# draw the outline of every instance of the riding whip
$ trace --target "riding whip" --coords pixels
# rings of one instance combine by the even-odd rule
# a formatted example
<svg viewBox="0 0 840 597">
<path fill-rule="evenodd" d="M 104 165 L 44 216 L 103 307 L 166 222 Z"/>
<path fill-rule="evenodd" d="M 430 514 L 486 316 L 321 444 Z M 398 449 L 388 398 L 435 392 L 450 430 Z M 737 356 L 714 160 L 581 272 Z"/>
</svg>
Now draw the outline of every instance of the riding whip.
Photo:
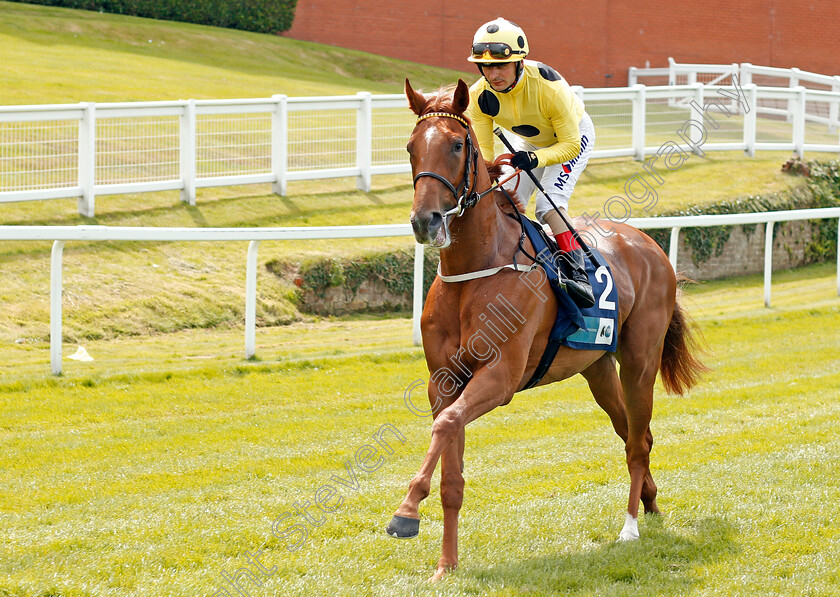
<svg viewBox="0 0 840 597">
<path fill-rule="evenodd" d="M 597 268 L 600 265 L 586 244 L 580 236 L 569 220 L 557 206 L 546 192 L 539 181 L 531 170 L 524 170 L 538 189 L 546 198 L 554 209 L 562 219 L 586 255 Z M 496 127 L 493 132 L 510 152 L 515 153 L 516 150 L 505 137 L 500 127 Z"/>
</svg>

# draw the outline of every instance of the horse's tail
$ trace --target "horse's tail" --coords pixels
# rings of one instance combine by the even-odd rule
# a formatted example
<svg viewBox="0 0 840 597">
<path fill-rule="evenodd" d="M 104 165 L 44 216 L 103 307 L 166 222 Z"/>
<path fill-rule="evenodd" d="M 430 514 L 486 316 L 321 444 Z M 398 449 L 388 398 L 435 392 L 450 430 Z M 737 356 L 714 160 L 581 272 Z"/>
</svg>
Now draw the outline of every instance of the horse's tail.
<svg viewBox="0 0 840 597">
<path fill-rule="evenodd" d="M 702 363 L 696 355 L 701 349 L 698 337 L 699 332 L 680 303 L 680 294 L 679 289 L 673 312 L 665 337 L 660 369 L 661 378 L 666 390 L 673 394 L 682 394 L 696 384 L 703 373 L 708 372 L 709 368 Z M 683 282 L 687 280 L 680 276 L 677 281 Z"/>
</svg>

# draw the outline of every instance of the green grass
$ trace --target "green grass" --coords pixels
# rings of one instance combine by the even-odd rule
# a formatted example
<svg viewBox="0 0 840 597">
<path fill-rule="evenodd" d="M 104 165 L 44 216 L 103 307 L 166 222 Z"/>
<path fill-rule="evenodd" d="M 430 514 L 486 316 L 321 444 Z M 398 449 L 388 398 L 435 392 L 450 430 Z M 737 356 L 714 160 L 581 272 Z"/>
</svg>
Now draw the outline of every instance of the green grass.
<svg viewBox="0 0 840 597">
<path fill-rule="evenodd" d="M 262 548 L 261 563 L 274 571 L 252 595 L 423 595 L 608 594 L 833 595 L 840 590 L 837 514 L 840 451 L 834 438 L 840 393 L 840 311 L 833 266 L 823 265 L 775 275 L 774 309 L 763 309 L 759 277 L 690 287 L 685 302 L 706 336 L 712 372 L 685 398 L 656 393 L 652 463 L 664 516 L 640 520 L 642 539 L 634 544 L 616 544 L 628 487 L 622 447 L 580 378 L 517 395 L 512 403 L 469 425 L 466 461 L 467 488 L 461 528 L 461 568 L 434 589 L 425 583 L 439 554 L 442 522 L 437 491 L 423 504 L 421 538 L 395 542 L 382 531 L 427 448 L 429 421 L 410 414 L 402 400 L 408 385 L 427 376 L 421 350 L 410 345 L 410 321 L 403 319 L 324 321 L 257 330 L 258 362 L 242 362 L 242 330 L 188 331 L 157 336 L 85 343 L 94 362 L 66 361 L 63 378 L 48 376 L 45 345 L 18 345 L 0 355 L 0 509 L 4 538 L 0 548 L 0 595 L 209 595 L 225 585 L 220 575 L 247 566 L 246 553 Z M 292 553 L 271 532 L 272 521 L 337 476 L 348 477 L 342 464 L 385 423 L 393 424 L 406 438 L 374 473 L 357 472 L 358 491 L 340 488 L 345 502 Z"/>
</svg>

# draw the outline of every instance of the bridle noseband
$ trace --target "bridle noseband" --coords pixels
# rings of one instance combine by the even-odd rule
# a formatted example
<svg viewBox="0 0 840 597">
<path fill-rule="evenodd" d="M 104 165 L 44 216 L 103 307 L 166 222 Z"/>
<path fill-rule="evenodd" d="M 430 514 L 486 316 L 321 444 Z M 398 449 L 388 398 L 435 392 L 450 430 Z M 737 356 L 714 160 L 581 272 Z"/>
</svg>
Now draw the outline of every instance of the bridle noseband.
<svg viewBox="0 0 840 597">
<path fill-rule="evenodd" d="M 472 173 L 477 173 L 477 163 L 479 153 L 472 141 L 468 122 L 461 116 L 447 112 L 431 112 L 419 117 L 417 123 L 432 117 L 442 117 L 451 118 L 462 124 L 467 129 L 466 140 L 466 146 L 468 154 L 463 178 L 457 189 L 448 179 L 434 172 L 426 171 L 419 172 L 414 178 L 413 183 L 415 187 L 418 180 L 422 177 L 432 177 L 442 182 L 452 192 L 457 205 L 443 214 L 444 218 L 461 216 L 466 210 L 472 207 L 486 194 L 491 191 L 494 187 L 483 193 L 475 192 L 475 183 L 478 177 L 473 174 L 473 181 L 470 185 L 470 178 Z"/>
</svg>

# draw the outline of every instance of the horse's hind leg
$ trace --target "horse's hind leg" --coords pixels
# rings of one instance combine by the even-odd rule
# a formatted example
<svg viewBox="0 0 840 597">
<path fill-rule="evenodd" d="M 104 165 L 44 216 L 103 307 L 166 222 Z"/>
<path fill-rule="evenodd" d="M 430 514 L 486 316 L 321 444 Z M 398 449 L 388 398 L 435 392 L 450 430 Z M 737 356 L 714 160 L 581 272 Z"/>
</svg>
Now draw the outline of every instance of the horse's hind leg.
<svg viewBox="0 0 840 597">
<path fill-rule="evenodd" d="M 631 489 L 630 504 L 636 506 L 635 511 L 628 508 L 628 512 L 634 520 L 628 524 L 632 527 L 637 518 L 639 498 L 644 505 L 645 512 L 659 513 L 656 503 L 657 489 L 649 469 L 649 453 L 653 440 L 649 427 L 650 415 L 648 411 L 642 442 L 634 438 L 634 445 L 629 444 L 630 432 L 630 424 L 624 396 L 624 384 L 630 382 L 623 377 L 620 381 L 615 365 L 615 357 L 608 352 L 581 374 L 587 379 L 591 391 L 597 403 L 609 416 L 616 432 L 625 443 L 628 465 L 631 475 Z M 638 427 L 644 419 L 644 414 L 637 408 L 632 411 L 632 419 Z M 634 405 L 638 400 L 638 396 L 646 394 L 635 389 L 639 386 L 634 382 L 632 386 Z M 642 471 L 640 491 L 633 485 L 634 471 L 637 478 Z M 636 538 L 639 534 L 631 528 L 624 538 Z M 622 365 L 622 373 L 632 368 L 632 365 Z M 647 404 L 652 404 L 652 381 L 650 387 L 650 400 Z"/>
<path fill-rule="evenodd" d="M 591 391 L 597 403 L 609 416 L 617 434 L 626 444 L 628 437 L 627 411 L 625 406 L 623 389 L 616 368 L 616 363 L 614 355 L 606 352 L 599 360 L 581 373 L 587 381 Z M 659 513 L 655 500 L 657 488 L 648 469 L 642 490 L 641 498 L 646 512 Z M 652 434 L 648 428 L 648 440 L 651 446 L 653 442 Z"/>
<path fill-rule="evenodd" d="M 627 417 L 622 388 L 615 365 L 615 359 L 612 353 L 605 353 L 600 359 L 580 373 L 587 380 L 590 390 L 598 405 L 608 414 L 616 432 L 622 440 L 626 443 L 628 430 Z"/>
<path fill-rule="evenodd" d="M 653 437 L 650 428 L 653 400 L 653 391 L 661 354 L 661 343 L 646 350 L 630 349 L 623 353 L 620 372 L 621 385 L 624 391 L 628 425 L 628 431 L 626 445 L 627 462 L 631 480 L 627 517 L 619 539 L 626 540 L 638 538 L 637 518 L 640 499 L 644 504 L 645 512 L 659 513 L 656 503 L 656 488 L 651 475 L 649 466 Z"/>
</svg>

